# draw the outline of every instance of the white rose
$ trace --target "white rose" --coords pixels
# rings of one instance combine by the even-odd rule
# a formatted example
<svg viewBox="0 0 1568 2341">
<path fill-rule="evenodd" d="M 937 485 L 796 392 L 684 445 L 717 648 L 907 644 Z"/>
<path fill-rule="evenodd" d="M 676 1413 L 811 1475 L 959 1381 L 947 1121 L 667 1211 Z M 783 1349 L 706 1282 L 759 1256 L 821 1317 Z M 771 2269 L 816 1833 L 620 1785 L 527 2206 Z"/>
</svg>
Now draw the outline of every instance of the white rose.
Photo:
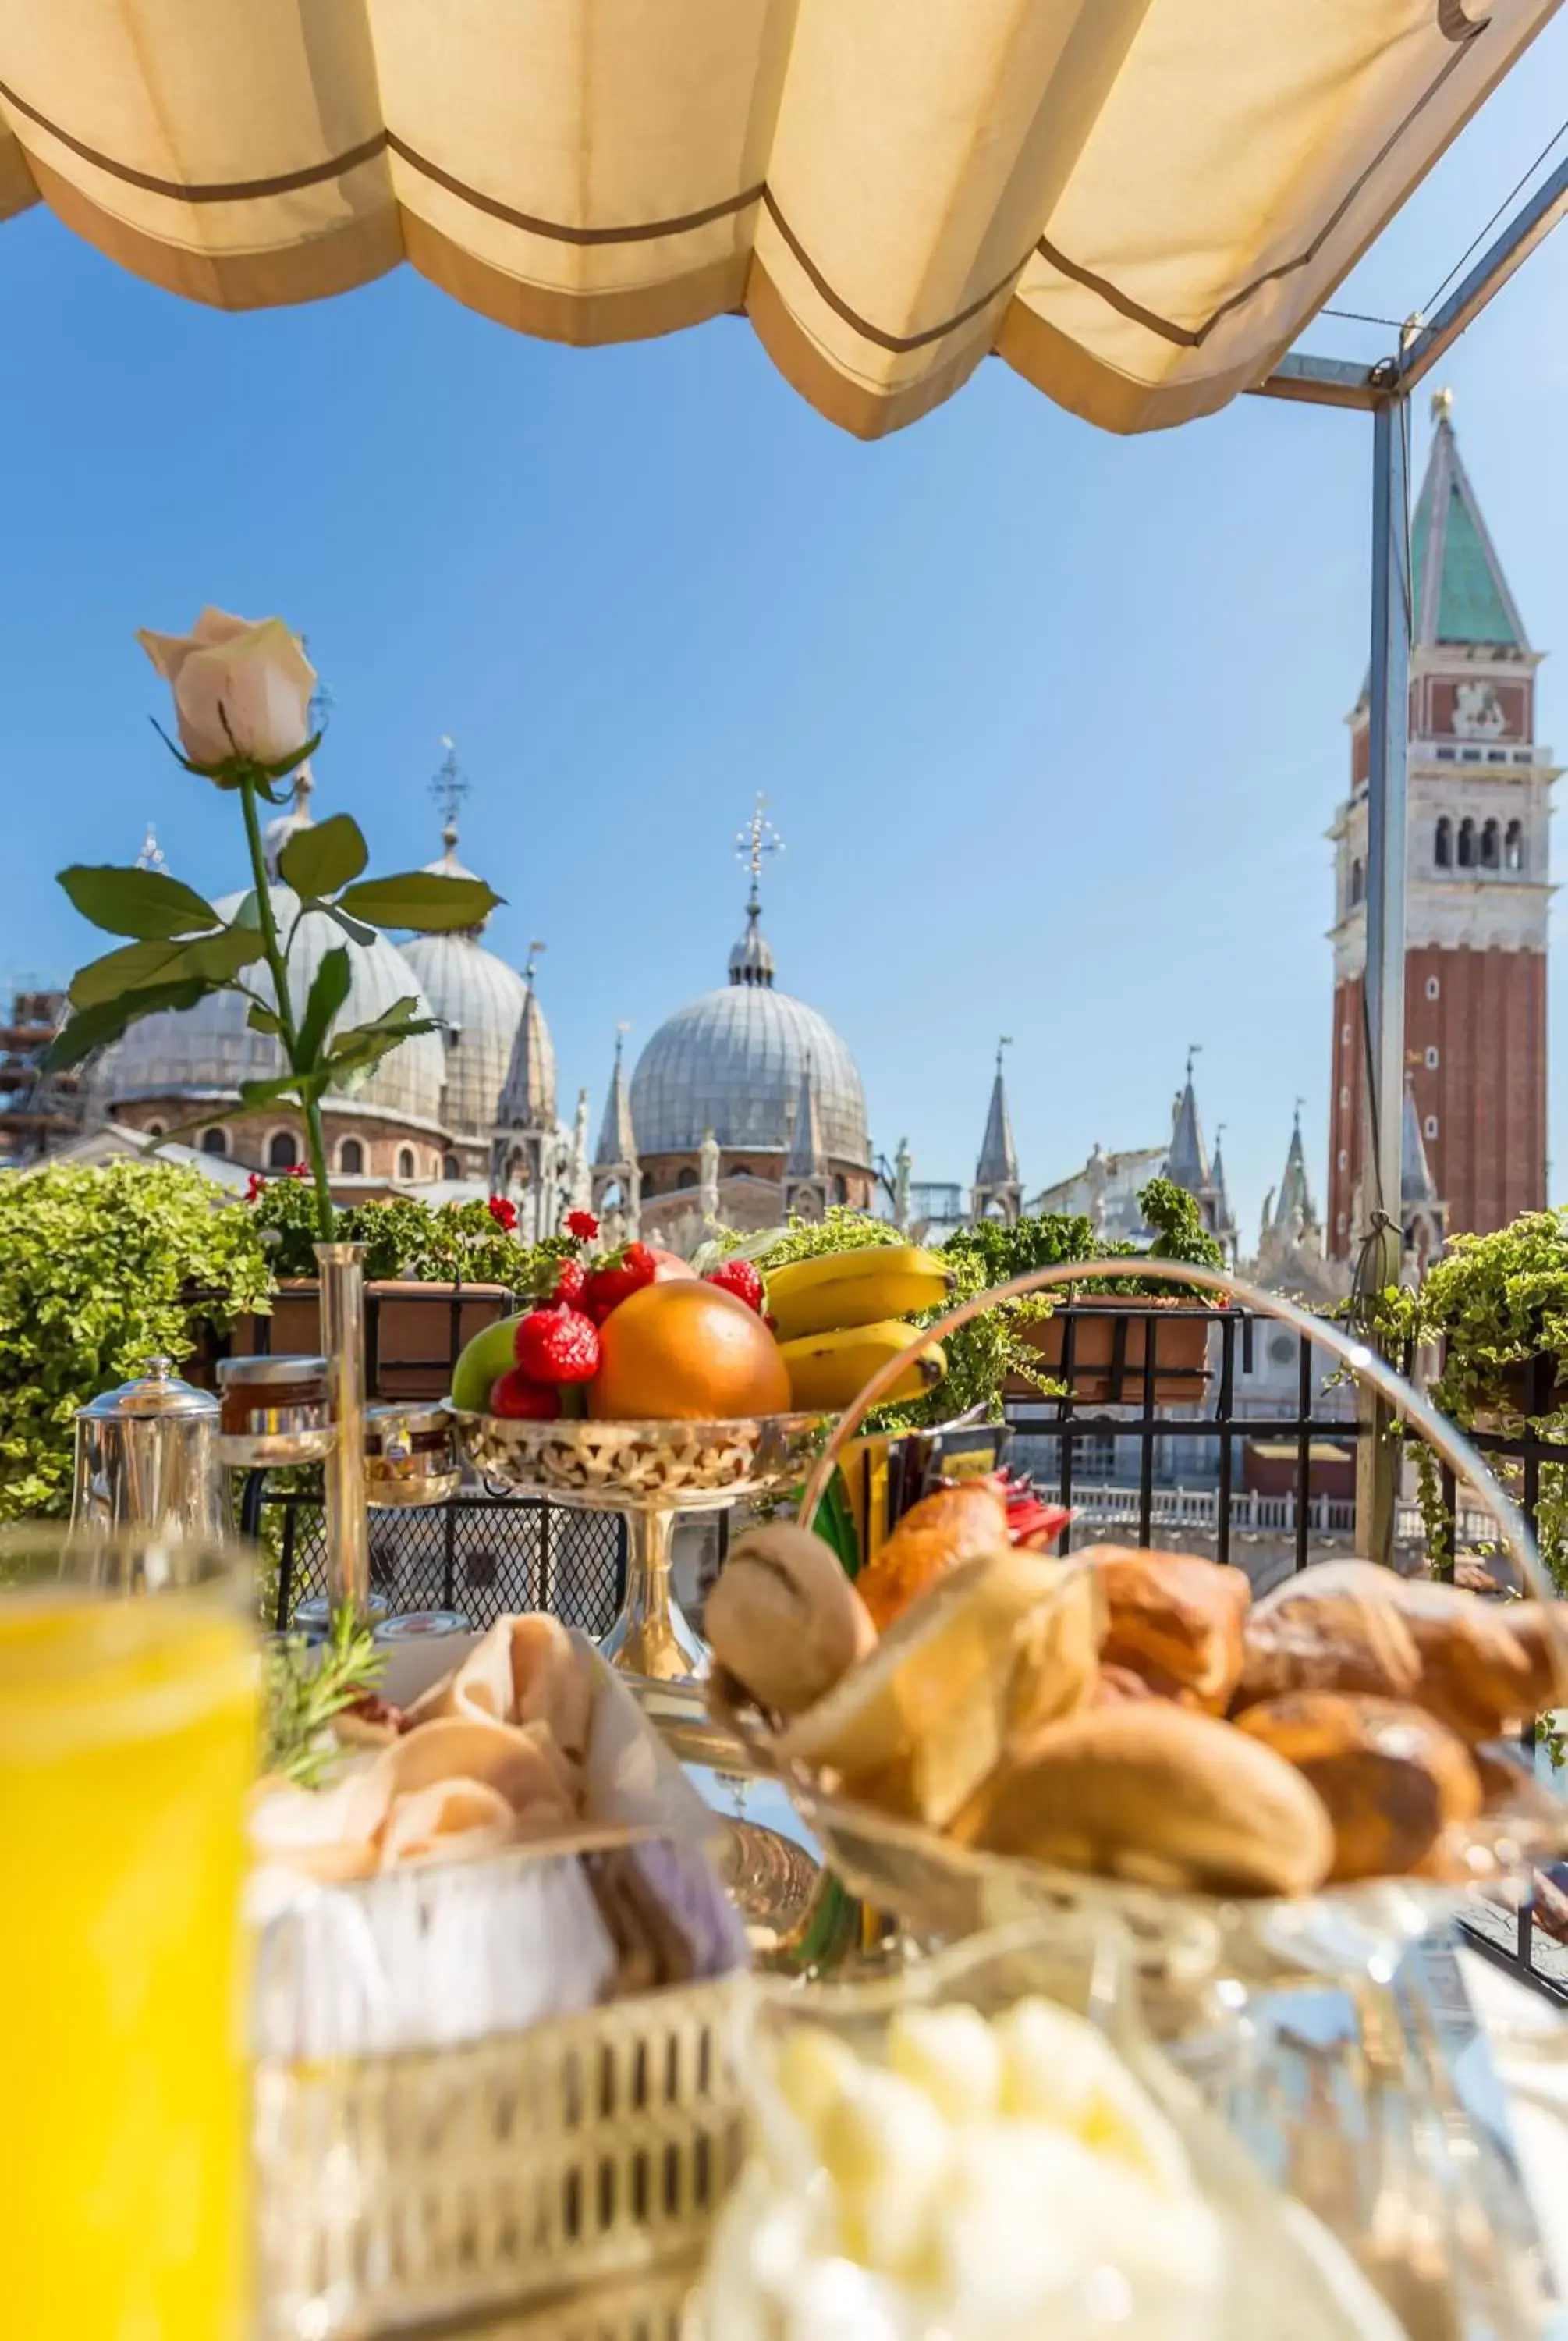
<svg viewBox="0 0 1568 2341">
<path fill-rule="evenodd" d="M 298 640 L 280 618 L 251 622 L 208 606 L 201 613 L 190 635 L 180 637 L 140 630 L 137 639 L 174 691 L 178 732 L 192 762 L 211 766 L 241 752 L 270 764 L 294 754 L 311 736 L 309 705 L 316 677 Z"/>
</svg>

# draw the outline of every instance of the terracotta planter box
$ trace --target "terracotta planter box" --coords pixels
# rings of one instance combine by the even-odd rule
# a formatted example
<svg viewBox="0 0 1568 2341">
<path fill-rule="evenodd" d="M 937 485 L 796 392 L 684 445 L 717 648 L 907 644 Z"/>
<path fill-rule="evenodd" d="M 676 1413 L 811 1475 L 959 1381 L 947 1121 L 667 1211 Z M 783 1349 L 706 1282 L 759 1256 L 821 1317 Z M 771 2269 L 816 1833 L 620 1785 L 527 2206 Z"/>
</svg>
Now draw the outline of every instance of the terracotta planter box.
<svg viewBox="0 0 1568 2341">
<path fill-rule="evenodd" d="M 513 1302 L 506 1288 L 496 1285 L 388 1280 L 366 1283 L 367 1348 L 372 1397 L 385 1399 L 435 1399 L 450 1390 L 452 1355 L 476 1334 L 511 1311 Z M 253 1354 L 263 1344 L 276 1354 L 321 1353 L 318 1288 L 314 1280 L 282 1280 L 270 1318 L 243 1317 L 236 1321 L 231 1348 L 235 1355 Z"/>
<path fill-rule="evenodd" d="M 1155 1333 L 1153 1403 L 1161 1408 L 1200 1400 L 1208 1381 L 1207 1344 L 1213 1311 L 1198 1317 L 1174 1313 L 1186 1303 L 1146 1300 L 1131 1304 L 1103 1295 L 1085 1297 L 1075 1305 L 1083 1312 L 1073 1320 L 1072 1395 L 1077 1403 L 1141 1406 L 1145 1396 L 1145 1370 L 1150 1330 Z M 1060 1314 L 1017 1328 L 1021 1339 L 1039 1355 L 1045 1373 L 1061 1380 L 1067 1322 Z M 1011 1376 L 1005 1395 L 1027 1398 L 1040 1395 L 1022 1376 Z M 1119 1323 L 1124 1340 L 1118 1382 L 1116 1344 Z M 1161 1320 L 1152 1329 L 1145 1311 L 1157 1312 Z"/>
</svg>

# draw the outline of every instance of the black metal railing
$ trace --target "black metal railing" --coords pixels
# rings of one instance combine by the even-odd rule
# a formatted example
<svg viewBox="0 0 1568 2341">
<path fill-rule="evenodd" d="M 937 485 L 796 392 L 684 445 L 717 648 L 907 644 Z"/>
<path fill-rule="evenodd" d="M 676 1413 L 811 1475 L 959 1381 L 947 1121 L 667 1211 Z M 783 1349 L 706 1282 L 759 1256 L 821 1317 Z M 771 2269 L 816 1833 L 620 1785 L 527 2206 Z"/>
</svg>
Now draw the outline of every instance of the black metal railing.
<svg viewBox="0 0 1568 2341">
<path fill-rule="evenodd" d="M 1365 1430 L 1356 1417 L 1320 1412 L 1318 1381 L 1337 1360 L 1305 1338 L 1297 1341 L 1295 1411 L 1245 1416 L 1236 1411 L 1237 1377 L 1254 1371 L 1259 1319 L 1251 1310 L 1189 1305 L 1117 1309 L 1114 1314 L 1068 1302 L 1053 1312 L 1063 1330 L 1060 1365 L 1046 1370 L 1066 1385 L 1066 1395 L 1054 1399 L 1009 1398 L 1005 1417 L 1017 1438 L 1054 1443 L 1059 1456 L 1054 1479 L 1027 1459 L 1037 1489 L 1070 1507 L 1081 1478 L 1077 1460 L 1087 1441 L 1133 1442 L 1137 1450 L 1136 1543 L 1153 1544 L 1159 1449 L 1179 1438 L 1215 1449 L 1215 1557 L 1224 1564 L 1232 1559 L 1237 1442 L 1287 1442 L 1294 1449 L 1293 1562 L 1296 1570 L 1306 1567 L 1314 1526 L 1312 1491 L 1314 1442 L 1344 1443 L 1349 1455 Z M 1170 1355 L 1170 1328 L 1198 1320 L 1209 1328 L 1209 1361 L 1201 1367 L 1162 1362 L 1158 1350 L 1163 1331 Z M 1100 1395 L 1087 1407 L 1074 1393 L 1083 1325 L 1111 1332 L 1109 1361 L 1095 1360 L 1086 1374 Z M 1140 1330 L 1139 1354 L 1128 1360 L 1132 1329 Z M 1161 1391 L 1173 1392 L 1174 1413 L 1158 1402 Z M 1073 1532 L 1069 1526 L 1060 1548 L 1069 1549 Z"/>
</svg>

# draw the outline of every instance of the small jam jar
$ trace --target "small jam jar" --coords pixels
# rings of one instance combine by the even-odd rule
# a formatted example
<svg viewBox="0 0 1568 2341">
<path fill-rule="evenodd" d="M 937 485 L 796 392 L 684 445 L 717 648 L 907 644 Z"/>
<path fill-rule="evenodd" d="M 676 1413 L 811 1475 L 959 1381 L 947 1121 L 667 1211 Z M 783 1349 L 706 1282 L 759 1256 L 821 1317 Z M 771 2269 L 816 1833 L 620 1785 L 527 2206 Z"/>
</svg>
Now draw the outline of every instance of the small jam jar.
<svg viewBox="0 0 1568 2341">
<path fill-rule="evenodd" d="M 370 1406 L 365 1415 L 366 1499 L 372 1508 L 422 1507 L 443 1502 L 457 1492 L 462 1474 L 452 1418 L 442 1406 L 392 1401 Z"/>
<path fill-rule="evenodd" d="M 219 1360 L 216 1370 L 220 1394 L 219 1459 L 231 1466 L 253 1469 L 317 1460 L 331 1450 L 335 1433 L 329 1409 L 326 1360 L 323 1357 L 266 1354 Z"/>
</svg>

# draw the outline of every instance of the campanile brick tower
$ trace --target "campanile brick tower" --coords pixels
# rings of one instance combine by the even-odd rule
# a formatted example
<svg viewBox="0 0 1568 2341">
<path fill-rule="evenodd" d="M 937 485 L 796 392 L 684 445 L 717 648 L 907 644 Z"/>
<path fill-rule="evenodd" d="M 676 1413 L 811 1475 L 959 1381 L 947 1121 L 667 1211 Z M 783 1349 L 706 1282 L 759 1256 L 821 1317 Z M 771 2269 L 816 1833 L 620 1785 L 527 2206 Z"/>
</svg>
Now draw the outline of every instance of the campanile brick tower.
<svg viewBox="0 0 1568 2341">
<path fill-rule="evenodd" d="M 1405 1039 L 1416 1120 L 1435 1192 L 1446 1208 L 1446 1232 L 1491 1230 L 1546 1200 L 1548 830 L 1550 791 L 1558 771 L 1534 735 L 1534 677 L 1543 653 L 1532 650 L 1460 456 L 1445 390 L 1433 399 L 1435 433 L 1413 525 Z M 1351 717 L 1352 788 L 1329 832 L 1335 848 L 1335 991 L 1330 1134 L 1328 1239 L 1334 1255 L 1350 1256 L 1358 1239 L 1362 1165 L 1362 981 L 1365 964 L 1369 708 L 1365 690 Z"/>
</svg>

